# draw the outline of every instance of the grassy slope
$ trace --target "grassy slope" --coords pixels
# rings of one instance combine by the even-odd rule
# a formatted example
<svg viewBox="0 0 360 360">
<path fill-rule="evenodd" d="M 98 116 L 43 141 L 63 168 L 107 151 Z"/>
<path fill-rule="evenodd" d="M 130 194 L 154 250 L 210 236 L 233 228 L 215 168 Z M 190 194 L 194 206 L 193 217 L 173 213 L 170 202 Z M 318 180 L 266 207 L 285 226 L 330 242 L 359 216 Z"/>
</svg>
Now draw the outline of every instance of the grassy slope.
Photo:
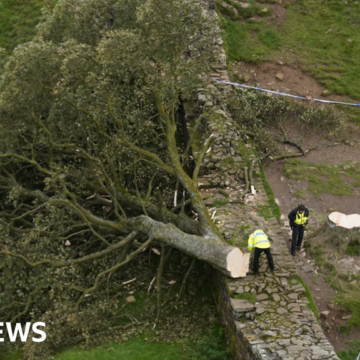
<svg viewBox="0 0 360 360">
<path fill-rule="evenodd" d="M 360 184 L 360 169 L 357 164 L 355 165 L 350 162 L 347 164 L 337 166 L 323 163 L 321 164 L 315 164 L 296 159 L 294 160 L 288 160 L 284 167 L 283 175 L 296 181 L 306 181 L 308 184 L 308 191 L 314 194 L 316 198 L 320 198 L 323 193 L 328 193 L 339 196 L 349 196 L 354 195 L 354 191 L 358 191 Z M 346 183 L 344 179 L 348 180 Z"/>
<path fill-rule="evenodd" d="M 296 55 L 304 68 L 332 93 L 347 95 L 360 102 L 360 33 L 359 29 L 360 11 L 360 2 L 354 1 L 326 0 L 302 0 L 285 4 L 287 16 L 283 25 L 273 21 L 271 25 L 266 24 L 266 19 L 258 22 L 251 19 L 241 22 L 235 22 L 221 15 L 224 43 L 229 62 L 240 60 L 258 62 L 286 57 L 287 53 Z M 342 106 L 352 119 L 360 124 L 360 109 Z"/>
<path fill-rule="evenodd" d="M 10 53 L 17 45 L 32 39 L 35 33 L 35 27 L 39 20 L 41 13 L 41 8 L 45 5 L 52 6 L 55 2 L 55 0 L 2 0 L 0 3 L 0 47 L 4 48 Z"/>
<path fill-rule="evenodd" d="M 287 19 L 281 32 L 281 36 L 285 45 L 294 50 L 302 59 L 313 76 L 330 90 L 339 94 L 345 94 L 360 100 L 360 40 L 359 23 L 360 3 L 335 0 L 308 0 L 291 3 L 287 10 Z"/>
<path fill-rule="evenodd" d="M 324 0 L 299 0 L 287 4 L 287 18 L 281 26 L 275 22 L 269 26 L 265 21 L 255 21 L 251 19 L 235 22 L 224 16 L 220 16 L 222 25 L 224 44 L 229 62 L 237 61 L 256 62 L 287 58 L 287 54 L 295 55 L 302 64 L 303 68 L 311 74 L 332 93 L 345 94 L 360 102 L 360 33 L 359 29 L 360 17 L 360 2 L 356 1 Z M 296 165 L 286 165 L 284 174 L 292 179 L 308 181 L 310 191 L 316 196 L 321 196 L 321 192 L 328 192 L 337 195 L 351 195 L 355 188 L 359 186 L 359 171 L 355 166 L 348 169 L 325 164 L 316 165 L 298 161 L 293 161 Z M 330 285 L 339 291 L 335 301 L 341 303 L 343 307 L 353 315 L 348 325 L 338 330 L 346 333 L 360 323 L 360 303 L 354 289 L 349 283 L 354 279 L 353 275 L 349 281 L 329 279 Z M 355 360 L 360 350 L 360 340 L 353 346 L 353 350 L 338 352 L 339 357 L 343 360 Z M 350 107 L 342 107 L 356 122 L 360 124 L 360 110 Z M 306 179 L 302 172 L 304 167 L 308 168 Z M 345 184 L 343 176 L 349 179 L 349 183 Z M 343 291 L 342 286 L 350 288 Z"/>
</svg>

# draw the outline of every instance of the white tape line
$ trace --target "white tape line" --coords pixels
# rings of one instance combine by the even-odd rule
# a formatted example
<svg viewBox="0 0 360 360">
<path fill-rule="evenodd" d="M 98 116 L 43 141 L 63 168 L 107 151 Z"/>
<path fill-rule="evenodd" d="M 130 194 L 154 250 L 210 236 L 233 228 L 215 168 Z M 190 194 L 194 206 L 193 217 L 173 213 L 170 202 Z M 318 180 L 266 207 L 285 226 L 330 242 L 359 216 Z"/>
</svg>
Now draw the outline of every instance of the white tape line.
<svg viewBox="0 0 360 360">
<path fill-rule="evenodd" d="M 277 94 L 290 97 L 306 100 L 309 100 L 305 97 L 297 96 L 289 94 L 274 91 L 266 89 L 251 86 L 237 83 L 221 81 L 222 80 L 215 80 L 218 82 L 231 85 L 258 90 L 263 91 L 270 93 Z M 333 101 L 320 99 L 311 99 L 311 101 L 316 101 L 320 102 L 338 104 L 354 106 L 360 106 L 360 104 L 354 103 L 349 103 Z"/>
</svg>

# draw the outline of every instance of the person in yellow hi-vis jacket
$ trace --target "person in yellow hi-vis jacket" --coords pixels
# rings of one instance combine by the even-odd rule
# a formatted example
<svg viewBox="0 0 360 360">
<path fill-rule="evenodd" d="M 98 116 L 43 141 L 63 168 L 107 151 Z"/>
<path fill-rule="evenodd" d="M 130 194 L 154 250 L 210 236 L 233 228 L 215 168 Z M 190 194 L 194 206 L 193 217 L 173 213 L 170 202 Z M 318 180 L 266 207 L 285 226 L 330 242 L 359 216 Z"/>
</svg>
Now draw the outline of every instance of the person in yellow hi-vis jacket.
<svg viewBox="0 0 360 360">
<path fill-rule="evenodd" d="M 248 247 L 249 251 L 254 250 L 254 255 L 253 270 L 255 275 L 259 274 L 258 273 L 259 263 L 259 258 L 262 252 L 265 252 L 268 262 L 271 271 L 274 271 L 274 264 L 272 256 L 270 250 L 270 243 L 267 236 L 263 231 L 259 229 L 254 231 L 250 236 L 248 242 Z"/>
<path fill-rule="evenodd" d="M 309 211 L 303 204 L 299 204 L 297 208 L 295 208 L 289 213 L 288 217 L 290 221 L 290 226 L 292 231 L 292 239 L 291 252 L 292 256 L 296 256 L 296 250 L 300 251 L 304 235 L 305 226 L 308 224 Z"/>
</svg>

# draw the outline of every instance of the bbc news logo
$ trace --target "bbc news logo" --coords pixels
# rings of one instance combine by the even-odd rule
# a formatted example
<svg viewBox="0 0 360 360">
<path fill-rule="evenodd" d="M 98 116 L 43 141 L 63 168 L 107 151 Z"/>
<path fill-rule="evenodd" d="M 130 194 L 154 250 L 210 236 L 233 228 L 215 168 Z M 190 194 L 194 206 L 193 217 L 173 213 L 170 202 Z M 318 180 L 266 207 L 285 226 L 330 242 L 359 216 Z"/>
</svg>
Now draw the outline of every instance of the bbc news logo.
<svg viewBox="0 0 360 360">
<path fill-rule="evenodd" d="M 11 323 L 6 323 L 0 322 L 0 343 L 6 340 L 2 337 L 4 332 L 3 328 L 6 327 L 8 337 L 11 342 L 16 342 L 19 337 L 22 343 L 27 341 L 31 326 L 31 322 L 27 322 L 23 330 L 22 324 L 18 323 L 15 324 L 15 327 L 12 326 Z M 39 343 L 45 341 L 46 337 L 46 332 L 37 328 L 40 327 L 45 327 L 45 323 L 41 322 L 37 322 L 32 325 L 32 331 L 36 334 L 41 336 L 39 337 L 32 337 L 32 341 Z"/>
</svg>

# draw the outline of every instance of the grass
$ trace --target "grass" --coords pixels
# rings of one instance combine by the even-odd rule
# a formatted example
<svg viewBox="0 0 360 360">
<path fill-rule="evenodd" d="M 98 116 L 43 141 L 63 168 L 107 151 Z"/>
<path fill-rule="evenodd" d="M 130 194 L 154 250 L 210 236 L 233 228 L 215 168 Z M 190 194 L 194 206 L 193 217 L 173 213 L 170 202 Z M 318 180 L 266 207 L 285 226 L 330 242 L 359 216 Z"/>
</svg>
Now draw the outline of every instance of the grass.
<svg viewBox="0 0 360 360">
<path fill-rule="evenodd" d="M 180 290 L 182 280 L 191 260 L 187 255 L 174 253 L 168 267 L 164 270 L 162 285 L 162 316 L 155 330 L 151 330 L 156 315 L 157 303 L 157 291 L 153 288 L 149 293 L 148 289 L 151 279 L 159 264 L 159 257 L 153 255 L 149 258 L 148 254 L 142 254 L 132 266 L 131 274 L 137 277 L 145 272 L 144 279 L 127 285 L 118 296 L 118 313 L 113 313 L 119 322 L 114 325 L 124 325 L 128 323 L 128 319 L 136 319 L 141 323 L 147 324 L 125 330 L 121 330 L 108 340 L 104 339 L 100 345 L 95 344 L 85 350 L 82 346 L 60 349 L 65 351 L 55 353 L 53 360 L 117 359 L 162 360 L 166 359 L 181 360 L 185 359 L 198 360 L 210 358 L 225 360 L 229 360 L 227 349 L 229 349 L 224 334 L 220 336 L 221 324 L 216 321 L 218 313 L 208 277 L 207 267 L 202 261 L 196 261 L 188 280 L 184 294 L 178 302 L 177 307 L 173 308 L 174 302 Z M 19 360 L 24 356 L 20 353 L 1 353 L 0 360 Z M 124 300 L 131 294 L 136 298 L 136 302 L 128 303 Z M 170 280 L 176 280 L 176 284 L 170 284 Z"/>
<path fill-rule="evenodd" d="M 360 321 L 360 292 L 358 286 L 351 285 L 350 282 L 356 279 L 360 280 L 360 276 L 339 273 L 334 264 L 324 259 L 324 251 L 320 248 L 316 248 L 311 251 L 312 256 L 319 267 L 319 270 L 326 281 L 337 293 L 333 301 L 339 304 L 347 312 L 352 315 L 347 325 L 340 325 L 338 328 L 338 332 L 344 336 L 350 333 L 355 327 L 359 327 Z"/>
<path fill-rule="evenodd" d="M 76 348 L 66 351 L 55 356 L 53 360 L 81 360 L 85 359 L 90 360 L 114 360 L 118 359 L 137 360 L 141 359 L 156 360 L 162 360 L 167 357 L 178 360 L 182 360 L 189 359 L 190 351 L 184 350 L 184 346 L 182 344 L 178 343 L 157 342 L 149 341 L 146 335 L 141 335 L 126 342 L 120 343 L 110 343 L 97 348 L 86 351 Z"/>
<path fill-rule="evenodd" d="M 22 358 L 22 351 L 16 351 L 18 352 L 7 353 L 3 353 L 2 352 L 1 357 L 2 355 L 1 360 L 18 360 Z"/>
<path fill-rule="evenodd" d="M 349 350 L 345 350 L 337 352 L 338 357 L 342 360 L 356 360 L 360 352 L 360 340 L 357 340 L 353 345 L 353 349 Z"/>
<path fill-rule="evenodd" d="M 281 37 L 286 48 L 293 49 L 302 60 L 308 70 L 318 81 L 326 86 L 331 92 L 348 95 L 354 98 L 360 99 L 360 34 L 358 28 L 360 8 L 360 2 L 348 2 L 337 0 L 305 0 L 288 4 L 287 11 L 287 16 L 281 32 Z"/>
<path fill-rule="evenodd" d="M 317 307 L 310 290 L 309 288 L 301 277 L 297 275 L 292 275 L 291 279 L 295 280 L 295 283 L 301 283 L 305 289 L 305 294 L 309 302 L 307 305 L 313 312 L 313 313 L 319 323 L 319 313 Z"/>
<path fill-rule="evenodd" d="M 260 169 L 260 177 L 264 186 L 264 188 L 268 198 L 268 208 L 269 210 L 266 210 L 266 214 L 270 214 L 271 210 L 272 216 L 276 217 L 278 221 L 280 221 L 281 213 L 280 209 L 277 203 L 276 203 L 274 194 L 268 182 L 267 183 L 265 172 L 262 165 L 259 165 Z M 265 207 L 264 209 L 259 211 L 265 211 Z M 268 217 L 263 216 L 267 219 Z"/>
<path fill-rule="evenodd" d="M 35 34 L 35 27 L 39 21 L 42 7 L 45 5 L 53 6 L 56 2 L 56 0 L 2 0 L 0 3 L 0 46 L 6 49 L 10 53 L 17 45 L 31 40 Z"/>
<path fill-rule="evenodd" d="M 294 193 L 294 197 L 298 199 L 307 199 L 307 191 L 304 189 L 299 189 Z"/>
<path fill-rule="evenodd" d="M 259 40 L 265 45 L 269 48 L 273 50 L 276 50 L 280 48 L 282 42 L 279 36 L 275 31 L 271 30 L 266 30 L 268 31 L 263 31 L 259 33 Z"/>
<path fill-rule="evenodd" d="M 230 360 L 231 358 L 229 349 L 226 343 L 224 334 L 220 323 L 216 323 L 213 328 L 209 331 L 199 340 L 195 344 L 189 341 L 179 342 L 175 342 L 157 341 L 154 337 L 155 331 L 147 334 L 134 337 L 128 341 L 120 343 L 110 343 L 102 345 L 90 350 L 86 350 L 76 347 L 53 356 L 53 360 L 115 360 L 119 359 L 134 360 L 162 360 L 166 359 L 181 360 L 198 360 L 207 359 Z M 1 360 L 18 360 L 22 358 L 22 354 L 20 351 L 12 354 L 2 354 Z"/>
<path fill-rule="evenodd" d="M 272 52 L 280 46 L 280 39 L 275 31 L 267 29 L 263 23 L 259 22 L 255 22 L 250 19 L 244 22 L 245 23 L 231 21 L 225 17 L 221 16 L 221 26 L 223 31 L 222 34 L 223 39 L 228 61 L 232 62 L 240 60 L 254 62 L 261 62 L 266 60 L 266 55 Z"/>
<path fill-rule="evenodd" d="M 283 175 L 291 179 L 298 181 L 298 180 L 308 182 L 308 191 L 314 194 L 316 198 L 320 198 L 322 193 L 328 193 L 340 196 L 352 196 L 355 188 L 360 186 L 360 168 L 349 163 L 337 166 L 323 163 L 321 164 L 314 164 L 299 160 L 291 160 L 286 163 L 284 167 Z"/>
<path fill-rule="evenodd" d="M 213 206 L 217 207 L 221 207 L 226 205 L 230 200 L 228 197 L 226 197 L 222 199 L 215 199 L 213 203 Z"/>
<path fill-rule="evenodd" d="M 230 17 L 219 10 L 225 50 L 226 50 L 228 62 L 242 61 L 259 63 L 268 60 L 277 60 L 281 58 L 287 62 L 295 60 L 301 64 L 302 68 L 316 79 L 329 90 L 329 94 L 334 93 L 348 95 L 359 102 L 360 98 L 360 33 L 358 29 L 360 8 L 360 2 L 350 2 L 338 0 L 304 0 L 286 3 L 286 16 L 283 22 L 274 21 L 269 24 L 264 21 L 249 19 L 245 21 L 232 21 Z M 358 108 L 338 105 L 348 113 L 348 117 L 360 125 L 360 112 Z M 261 15 L 269 15 L 265 13 Z"/>
<path fill-rule="evenodd" d="M 234 296 L 235 299 L 241 299 L 250 301 L 251 303 L 255 303 L 256 301 L 256 295 L 251 293 L 241 293 Z"/>
<path fill-rule="evenodd" d="M 340 325 L 338 329 L 339 333 L 346 335 L 350 333 L 355 327 L 359 327 L 360 321 L 360 294 L 358 288 L 355 290 L 351 290 L 348 288 L 350 290 L 346 290 L 346 292 L 339 290 L 334 300 L 341 305 L 341 307 L 352 315 L 348 321 L 348 325 Z"/>
<path fill-rule="evenodd" d="M 248 62 L 259 62 L 282 59 L 290 62 L 295 60 L 301 64 L 302 68 L 328 89 L 329 94 L 333 93 L 350 96 L 356 102 L 360 102 L 360 33 L 358 28 L 359 22 L 360 2 L 356 1 L 349 2 L 338 0 L 303 0 L 286 3 L 286 16 L 283 23 L 275 21 L 268 25 L 265 21 L 249 19 L 245 21 L 232 21 L 228 15 L 219 10 L 225 50 L 229 62 L 242 60 Z M 353 107 L 337 105 L 346 111 L 350 119 L 360 124 L 360 109 Z M 269 14 L 257 11 L 258 15 L 267 15 Z"/>
<path fill-rule="evenodd" d="M 351 243 L 350 241 L 346 250 L 346 254 L 352 256 L 359 256 L 360 254 L 360 242 L 358 241 L 352 241 Z"/>
</svg>

